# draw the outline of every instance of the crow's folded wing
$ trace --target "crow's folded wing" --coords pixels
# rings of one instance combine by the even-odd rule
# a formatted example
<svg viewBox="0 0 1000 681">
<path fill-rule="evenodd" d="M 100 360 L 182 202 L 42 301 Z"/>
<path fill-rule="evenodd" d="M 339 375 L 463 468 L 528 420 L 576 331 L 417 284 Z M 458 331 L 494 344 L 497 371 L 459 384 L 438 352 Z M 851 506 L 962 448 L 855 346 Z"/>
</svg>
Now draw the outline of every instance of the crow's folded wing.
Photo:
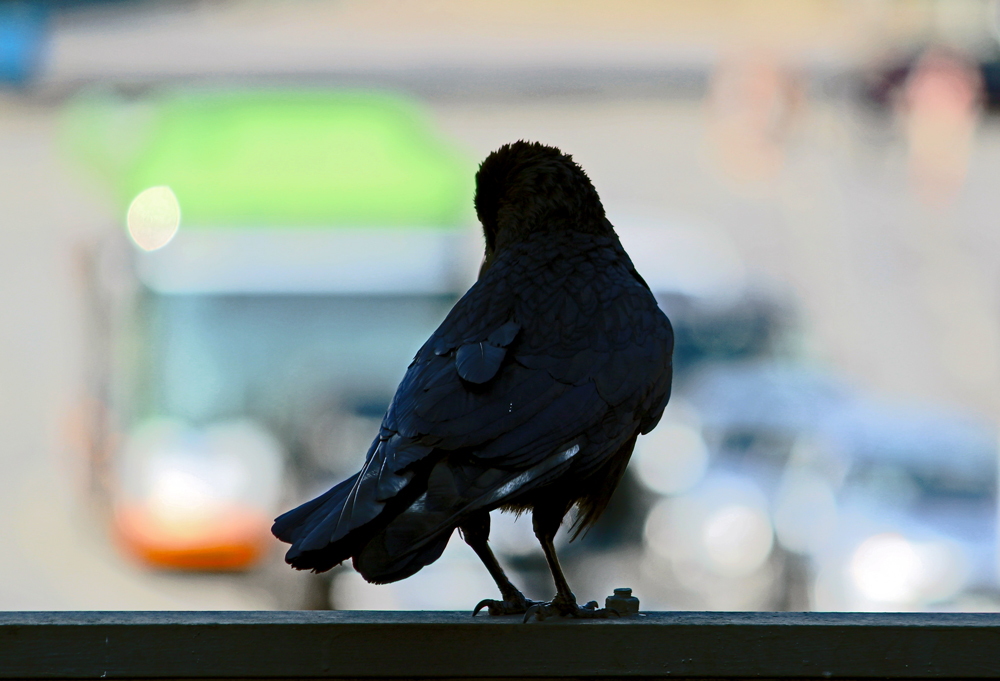
<svg viewBox="0 0 1000 681">
<path fill-rule="evenodd" d="M 631 264 L 619 249 L 596 249 L 585 258 L 552 261 L 532 272 L 530 256 L 515 259 L 506 272 L 502 261 L 457 304 L 443 324 L 418 353 L 401 383 L 383 424 L 383 430 L 439 451 L 467 450 L 493 467 L 523 470 L 574 444 L 573 440 L 604 420 L 611 410 L 625 410 L 623 417 L 637 423 L 664 400 L 669 387 L 671 336 L 669 324 L 645 285 L 630 272 Z M 400 469 L 413 461 L 400 450 L 393 468 Z"/>
<path fill-rule="evenodd" d="M 318 499 L 277 519 L 273 532 L 293 545 L 286 558 L 298 566 L 326 568 L 354 552 L 354 531 L 369 525 L 392 505 L 394 519 L 384 535 L 419 548 L 456 517 L 471 510 L 499 505 L 513 496 L 548 483 L 574 462 L 612 454 L 639 429 L 646 433 L 656 422 L 669 394 L 672 339 L 669 324 L 616 241 L 568 258 L 537 260 L 532 252 L 513 252 L 498 260 L 458 303 L 417 354 L 401 382 L 360 472 Z M 393 579 L 407 572 L 400 566 Z M 417 477 L 427 484 L 409 484 Z"/>
<path fill-rule="evenodd" d="M 483 301 L 475 287 L 416 356 L 385 418 L 382 431 L 400 443 L 391 466 L 405 474 L 418 461 L 430 471 L 421 495 L 399 513 L 355 555 L 355 566 L 369 581 L 391 581 L 405 577 L 440 554 L 445 535 L 469 513 L 517 501 L 525 494 L 559 479 L 572 466 L 582 475 L 595 471 L 639 431 L 654 426 L 669 394 L 672 336 L 668 322 L 622 252 L 611 252 L 607 261 L 589 269 L 586 262 L 552 263 L 524 287 L 525 292 L 545 291 L 547 296 L 512 295 L 503 307 L 495 287 Z M 524 282 L 525 273 L 506 272 L 502 282 Z M 416 445 L 431 449 L 426 455 L 410 455 Z"/>
</svg>

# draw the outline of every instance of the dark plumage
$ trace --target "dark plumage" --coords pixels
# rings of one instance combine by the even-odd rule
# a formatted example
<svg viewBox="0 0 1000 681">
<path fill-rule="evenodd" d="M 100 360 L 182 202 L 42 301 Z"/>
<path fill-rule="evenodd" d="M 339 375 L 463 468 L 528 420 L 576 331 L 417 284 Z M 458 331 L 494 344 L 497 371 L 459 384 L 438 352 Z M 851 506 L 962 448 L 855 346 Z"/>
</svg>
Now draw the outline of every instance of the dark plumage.
<svg viewBox="0 0 1000 681">
<path fill-rule="evenodd" d="M 551 540 L 571 506 L 578 505 L 577 534 L 595 522 L 606 506 L 625 469 L 638 434 L 648 433 L 658 422 L 670 395 L 673 337 L 670 324 L 620 244 L 591 181 L 567 154 L 536 143 L 519 142 L 501 147 L 484 161 L 476 176 L 475 206 L 486 237 L 485 259 L 476 282 L 417 353 L 391 403 L 361 471 L 319 497 L 277 518 L 271 531 L 291 545 L 285 560 L 298 569 L 327 570 L 349 558 L 368 582 L 387 583 L 408 577 L 440 556 L 456 526 L 484 562 L 501 590 L 503 601 L 483 601 L 493 614 L 532 611 L 585 616 L 605 614 L 589 605 L 579 609 L 559 567 Z M 519 512 L 528 510 L 556 581 L 557 597 L 547 605 L 528 601 L 506 578 L 488 546 L 489 512 L 497 508 Z"/>
</svg>

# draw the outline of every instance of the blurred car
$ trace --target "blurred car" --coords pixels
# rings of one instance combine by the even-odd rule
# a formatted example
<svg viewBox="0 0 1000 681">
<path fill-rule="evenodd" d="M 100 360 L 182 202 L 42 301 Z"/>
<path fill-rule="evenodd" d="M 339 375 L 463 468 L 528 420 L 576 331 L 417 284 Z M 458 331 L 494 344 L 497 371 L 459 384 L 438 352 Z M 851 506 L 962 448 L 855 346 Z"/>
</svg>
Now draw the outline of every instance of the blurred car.
<svg viewBox="0 0 1000 681">
<path fill-rule="evenodd" d="M 941 609 L 996 608 L 1000 603 L 1000 577 L 998 573 L 997 496 L 998 439 L 993 428 L 970 417 L 940 409 L 897 407 L 861 402 L 835 416 L 829 425 L 829 440 L 853 453 L 840 492 L 843 517 L 825 550 L 816 551 L 816 603 L 826 609 Z"/>
<path fill-rule="evenodd" d="M 675 423 L 637 451 L 636 468 L 648 488 L 664 496 L 647 520 L 646 542 L 676 563 L 684 555 L 703 574 L 724 578 L 770 570 L 771 577 L 760 582 L 759 608 L 792 602 L 818 610 L 910 610 L 1000 607 L 997 528 L 997 434 L 989 424 L 942 408 L 889 404 L 867 399 L 820 372 L 771 361 L 709 365 L 677 389 L 684 406 Z M 797 579 L 786 569 L 799 564 L 806 574 Z M 718 588 L 718 580 L 702 579 L 701 589 Z M 789 588 L 803 589 L 801 594 L 787 594 Z"/>
</svg>

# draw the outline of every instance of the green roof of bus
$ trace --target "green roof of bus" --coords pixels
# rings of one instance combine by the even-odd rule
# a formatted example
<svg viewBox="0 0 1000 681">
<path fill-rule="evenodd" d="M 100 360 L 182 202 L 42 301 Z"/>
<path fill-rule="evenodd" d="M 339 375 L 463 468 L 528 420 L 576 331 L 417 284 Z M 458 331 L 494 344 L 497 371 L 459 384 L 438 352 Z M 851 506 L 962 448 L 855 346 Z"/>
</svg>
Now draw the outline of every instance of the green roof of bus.
<svg viewBox="0 0 1000 681">
<path fill-rule="evenodd" d="M 472 217 L 474 166 L 436 133 L 427 118 L 410 102 L 387 94 L 361 92 L 278 91 L 172 92 L 130 102 L 99 95 L 83 95 L 70 105 L 66 119 L 69 142 L 76 154 L 108 181 L 124 211 L 133 198 L 149 186 L 168 185 L 178 198 L 184 227 L 255 226 L 386 226 L 453 227 L 468 223 Z"/>
</svg>

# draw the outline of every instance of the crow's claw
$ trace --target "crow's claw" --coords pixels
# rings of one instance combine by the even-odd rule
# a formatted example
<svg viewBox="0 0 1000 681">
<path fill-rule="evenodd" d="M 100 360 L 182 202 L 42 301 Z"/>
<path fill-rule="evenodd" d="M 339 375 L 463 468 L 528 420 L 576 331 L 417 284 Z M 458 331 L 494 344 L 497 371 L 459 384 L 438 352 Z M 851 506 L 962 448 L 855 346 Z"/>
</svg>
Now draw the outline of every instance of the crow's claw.
<svg viewBox="0 0 1000 681">
<path fill-rule="evenodd" d="M 533 614 L 538 620 L 544 620 L 546 616 L 542 609 L 545 604 L 537 603 L 527 609 L 524 615 L 523 622 L 526 624 Z"/>
<path fill-rule="evenodd" d="M 528 622 L 532 615 L 538 620 L 542 621 L 551 616 L 570 617 L 584 619 L 600 619 L 621 616 L 618 612 L 605 608 L 598 608 L 597 601 L 591 601 L 581 607 L 574 602 L 569 603 L 553 601 L 548 603 L 537 603 L 526 610 L 523 622 Z"/>
<path fill-rule="evenodd" d="M 494 616 L 520 614 L 539 604 L 534 601 L 522 597 L 519 599 L 499 601 L 492 599 L 484 599 L 476 606 L 472 614 L 474 618 L 483 608 L 488 608 L 489 615 Z"/>
</svg>

